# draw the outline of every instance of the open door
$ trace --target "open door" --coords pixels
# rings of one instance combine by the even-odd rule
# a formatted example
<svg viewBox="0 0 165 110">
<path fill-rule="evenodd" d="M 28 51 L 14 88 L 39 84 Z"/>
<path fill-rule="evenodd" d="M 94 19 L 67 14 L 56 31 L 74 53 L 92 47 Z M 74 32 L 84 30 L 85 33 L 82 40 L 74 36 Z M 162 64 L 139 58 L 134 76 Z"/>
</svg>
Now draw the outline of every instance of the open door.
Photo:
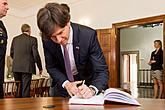
<svg viewBox="0 0 165 110">
<path fill-rule="evenodd" d="M 119 87 L 120 84 L 119 79 L 120 78 L 118 74 L 116 74 L 118 70 L 115 68 L 117 67 L 116 64 L 117 64 L 116 61 L 117 63 L 116 58 L 116 40 L 114 28 L 109 28 L 111 29 L 98 29 L 97 31 L 98 39 L 100 43 L 102 49 L 106 60 L 106 64 L 107 63 L 110 74 L 109 77 L 110 75 L 109 86 L 112 87 Z"/>
</svg>

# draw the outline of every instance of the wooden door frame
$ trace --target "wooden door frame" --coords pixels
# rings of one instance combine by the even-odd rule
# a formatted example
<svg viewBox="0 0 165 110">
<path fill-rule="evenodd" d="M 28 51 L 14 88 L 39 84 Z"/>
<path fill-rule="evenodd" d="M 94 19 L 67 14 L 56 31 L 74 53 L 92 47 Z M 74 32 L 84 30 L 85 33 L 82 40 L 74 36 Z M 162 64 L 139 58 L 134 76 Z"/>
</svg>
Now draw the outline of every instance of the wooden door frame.
<svg viewBox="0 0 165 110">
<path fill-rule="evenodd" d="M 120 67 L 120 32 L 119 30 L 123 28 L 131 27 L 132 26 L 141 25 L 145 24 L 152 23 L 162 22 L 163 24 L 163 45 L 164 43 L 163 48 L 164 51 L 165 49 L 165 14 L 162 15 L 150 17 L 139 19 L 127 21 L 123 22 L 115 23 L 112 24 L 112 28 L 115 30 L 114 35 L 116 40 L 115 41 L 116 44 L 114 48 L 115 48 L 115 53 L 113 54 L 117 55 L 114 57 L 116 57 L 115 62 L 116 60 L 115 66 L 117 67 L 115 67 L 117 71 L 116 70 L 116 74 L 119 74 L 116 76 L 120 76 L 120 69 L 119 71 Z M 165 68 L 165 52 L 163 52 L 163 65 Z M 165 82 L 164 85 L 163 98 L 165 98 Z M 164 82 L 165 80 L 165 69 L 164 67 L 163 74 L 164 72 L 163 76 Z"/>
<path fill-rule="evenodd" d="M 137 68 L 139 68 L 139 50 L 135 50 L 131 51 L 121 51 L 120 54 L 120 59 L 122 55 L 127 54 L 137 54 Z M 138 77 L 138 73 L 137 74 L 137 79 Z M 130 77 L 129 75 L 129 79 L 130 81 Z M 136 71 L 138 72 L 138 70 Z M 121 82 L 121 81 L 120 80 L 120 82 Z"/>
</svg>

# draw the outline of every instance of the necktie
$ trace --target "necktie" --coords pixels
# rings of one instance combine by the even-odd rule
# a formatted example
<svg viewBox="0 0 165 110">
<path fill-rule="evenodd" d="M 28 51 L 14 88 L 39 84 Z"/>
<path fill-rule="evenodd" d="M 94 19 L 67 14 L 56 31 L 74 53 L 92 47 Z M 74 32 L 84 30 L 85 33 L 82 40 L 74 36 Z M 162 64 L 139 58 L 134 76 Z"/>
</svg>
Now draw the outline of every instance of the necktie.
<svg viewBox="0 0 165 110">
<path fill-rule="evenodd" d="M 70 80 L 68 81 L 72 81 L 70 82 L 74 81 L 73 75 L 71 71 L 71 67 L 69 57 L 68 51 L 65 44 L 64 46 L 63 44 L 64 55 L 64 59 L 65 67 L 68 79 Z"/>
</svg>

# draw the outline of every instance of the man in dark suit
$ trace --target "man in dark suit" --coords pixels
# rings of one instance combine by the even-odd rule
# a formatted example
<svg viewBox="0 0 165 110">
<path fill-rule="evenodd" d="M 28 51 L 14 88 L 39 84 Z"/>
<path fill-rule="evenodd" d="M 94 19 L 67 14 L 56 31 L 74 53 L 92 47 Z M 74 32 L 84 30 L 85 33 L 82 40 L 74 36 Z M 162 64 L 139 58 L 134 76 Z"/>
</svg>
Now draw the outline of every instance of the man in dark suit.
<svg viewBox="0 0 165 110">
<path fill-rule="evenodd" d="M 42 66 L 40 57 L 38 51 L 38 46 L 37 39 L 34 37 L 30 36 L 31 32 L 31 29 L 29 25 L 27 24 L 23 24 L 21 28 L 22 34 L 15 37 L 14 37 L 12 42 L 10 54 L 13 59 L 13 69 L 14 77 L 16 81 L 21 81 L 21 90 L 19 98 L 20 97 L 29 97 L 30 95 L 30 87 L 32 76 L 32 74 L 36 74 L 36 69 L 35 64 L 36 62 L 39 69 L 39 74 L 43 73 L 42 72 Z"/>
<path fill-rule="evenodd" d="M 3 94 L 4 96 L 3 89 L 4 75 L 5 58 L 6 53 L 7 39 L 7 32 L 5 27 L 2 21 L 0 20 L 0 99 L 4 97 Z M 0 19 L 3 18 L 5 16 L 6 16 L 8 8 L 8 4 L 7 0 L 0 0 Z"/>
<path fill-rule="evenodd" d="M 89 98 L 107 88 L 108 82 L 108 68 L 97 38 L 96 31 L 88 27 L 73 23 L 70 22 L 70 16 L 68 11 L 64 7 L 57 3 L 48 3 L 45 7 L 40 9 L 37 15 L 37 21 L 39 29 L 40 29 L 43 40 L 43 46 L 45 55 L 46 65 L 47 70 L 53 80 L 53 84 L 58 89 L 58 93 L 60 96 L 67 97 L 69 93 L 70 96 L 76 95 L 83 98 Z M 77 85 L 83 80 L 85 80 L 85 84 Z"/>
</svg>

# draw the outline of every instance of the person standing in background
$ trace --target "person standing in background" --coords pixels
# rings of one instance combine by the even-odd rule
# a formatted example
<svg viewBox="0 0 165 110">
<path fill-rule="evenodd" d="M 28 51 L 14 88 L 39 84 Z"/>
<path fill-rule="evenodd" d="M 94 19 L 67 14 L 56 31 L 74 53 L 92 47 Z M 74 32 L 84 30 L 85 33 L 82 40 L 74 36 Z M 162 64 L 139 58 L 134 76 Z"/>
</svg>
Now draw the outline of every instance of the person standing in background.
<svg viewBox="0 0 165 110">
<path fill-rule="evenodd" d="M 159 40 L 155 40 L 154 42 L 154 46 L 156 49 L 151 53 L 151 57 L 149 63 L 147 64 L 151 65 L 151 74 L 154 84 L 154 97 L 152 98 L 161 98 L 163 90 L 163 57 L 162 42 Z M 159 95 L 158 92 L 158 88 L 160 88 L 159 91 Z"/>
<path fill-rule="evenodd" d="M 31 34 L 31 27 L 27 24 L 23 24 L 21 28 L 22 34 L 15 37 L 13 39 L 10 52 L 10 55 L 13 59 L 13 68 L 12 68 L 14 75 L 14 79 L 21 82 L 20 92 L 20 96 L 17 97 L 30 97 L 30 87 L 32 76 L 32 74 L 36 74 L 36 69 L 35 64 L 36 62 L 39 69 L 39 74 L 42 74 L 42 66 L 41 61 L 38 50 L 38 46 L 37 39 L 34 37 L 30 36 Z"/>
<path fill-rule="evenodd" d="M 6 29 L 2 21 L 1 22 L 1 18 L 5 17 L 9 8 L 8 7 L 8 1 L 6 0 L 0 0 L 0 98 L 1 100 L 4 96 L 3 90 L 4 76 L 5 59 L 6 51 L 7 42 L 7 38 L 8 38 Z"/>
</svg>

